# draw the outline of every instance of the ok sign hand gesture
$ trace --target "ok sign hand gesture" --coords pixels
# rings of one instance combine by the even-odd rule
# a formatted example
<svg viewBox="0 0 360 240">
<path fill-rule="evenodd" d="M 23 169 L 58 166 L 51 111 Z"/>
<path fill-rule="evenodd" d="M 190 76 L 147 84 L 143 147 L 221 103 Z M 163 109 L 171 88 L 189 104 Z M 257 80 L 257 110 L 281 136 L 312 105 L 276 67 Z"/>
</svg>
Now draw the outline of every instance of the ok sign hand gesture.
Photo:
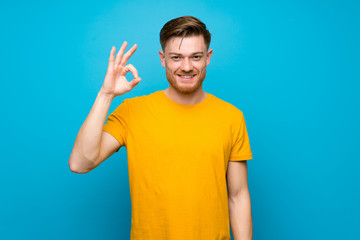
<svg viewBox="0 0 360 240">
<path fill-rule="evenodd" d="M 109 60 L 107 72 L 101 89 L 102 92 L 114 98 L 119 95 L 122 95 L 132 90 L 134 86 L 135 86 L 139 83 L 141 79 L 138 75 L 136 68 L 130 64 L 126 65 L 127 62 L 132 55 L 137 49 L 136 43 L 128 52 L 124 54 L 125 50 L 127 46 L 126 40 L 121 47 L 115 59 L 114 60 L 116 48 L 112 47 Z M 128 82 L 125 76 L 129 71 L 134 75 L 134 79 Z"/>
</svg>

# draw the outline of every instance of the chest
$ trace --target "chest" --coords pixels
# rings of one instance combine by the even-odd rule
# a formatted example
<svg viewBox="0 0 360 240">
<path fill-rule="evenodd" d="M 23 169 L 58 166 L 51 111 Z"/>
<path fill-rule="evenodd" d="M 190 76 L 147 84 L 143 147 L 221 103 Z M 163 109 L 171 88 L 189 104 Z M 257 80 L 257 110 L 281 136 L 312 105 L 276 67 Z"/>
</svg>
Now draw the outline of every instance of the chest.
<svg viewBox="0 0 360 240">
<path fill-rule="evenodd" d="M 145 111 L 138 115 L 131 123 L 129 134 L 130 135 L 128 144 L 136 146 L 146 150 L 156 152 L 187 157 L 201 156 L 206 157 L 228 158 L 231 150 L 232 141 L 231 126 L 228 120 L 224 117 L 219 116 L 214 113 L 170 113 L 154 111 Z"/>
</svg>

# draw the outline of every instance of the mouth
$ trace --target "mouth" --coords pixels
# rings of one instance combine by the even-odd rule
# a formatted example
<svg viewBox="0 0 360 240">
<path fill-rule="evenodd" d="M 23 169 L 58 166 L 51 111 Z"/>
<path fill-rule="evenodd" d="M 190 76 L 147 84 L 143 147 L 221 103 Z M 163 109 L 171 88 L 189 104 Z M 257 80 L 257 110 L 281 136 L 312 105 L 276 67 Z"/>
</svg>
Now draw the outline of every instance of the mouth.
<svg viewBox="0 0 360 240">
<path fill-rule="evenodd" d="M 178 77 L 184 80 L 191 80 L 198 74 L 185 74 L 183 75 L 177 74 Z"/>
</svg>

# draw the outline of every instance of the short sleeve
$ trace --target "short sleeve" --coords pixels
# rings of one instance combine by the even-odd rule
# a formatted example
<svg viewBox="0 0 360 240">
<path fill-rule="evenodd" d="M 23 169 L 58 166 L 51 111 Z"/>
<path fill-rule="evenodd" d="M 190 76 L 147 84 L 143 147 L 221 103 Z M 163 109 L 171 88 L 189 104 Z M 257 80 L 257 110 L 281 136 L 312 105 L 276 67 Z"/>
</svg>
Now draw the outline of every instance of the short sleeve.
<svg viewBox="0 0 360 240">
<path fill-rule="evenodd" d="M 117 139 L 121 146 L 126 146 L 126 133 L 127 135 L 129 113 L 128 108 L 128 103 L 125 99 L 109 116 L 107 119 L 107 123 L 103 126 L 103 130 L 107 132 Z"/>
<path fill-rule="evenodd" d="M 230 156 L 229 161 L 240 161 L 252 159 L 252 155 L 248 134 L 247 132 L 245 120 L 243 115 L 241 111 L 241 113 L 239 117 L 238 116 L 233 131 L 232 147 Z"/>
</svg>

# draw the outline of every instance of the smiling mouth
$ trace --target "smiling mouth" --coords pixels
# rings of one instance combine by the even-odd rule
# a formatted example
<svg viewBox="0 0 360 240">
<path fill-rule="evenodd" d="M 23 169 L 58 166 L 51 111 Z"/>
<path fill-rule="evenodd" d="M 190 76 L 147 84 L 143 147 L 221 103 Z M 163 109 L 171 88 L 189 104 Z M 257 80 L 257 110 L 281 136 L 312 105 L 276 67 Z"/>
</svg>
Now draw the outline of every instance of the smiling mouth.
<svg viewBox="0 0 360 240">
<path fill-rule="evenodd" d="M 188 75 L 190 74 L 186 75 L 180 75 L 178 74 L 176 75 L 183 79 L 191 79 L 197 75 L 195 74 Z"/>
</svg>

